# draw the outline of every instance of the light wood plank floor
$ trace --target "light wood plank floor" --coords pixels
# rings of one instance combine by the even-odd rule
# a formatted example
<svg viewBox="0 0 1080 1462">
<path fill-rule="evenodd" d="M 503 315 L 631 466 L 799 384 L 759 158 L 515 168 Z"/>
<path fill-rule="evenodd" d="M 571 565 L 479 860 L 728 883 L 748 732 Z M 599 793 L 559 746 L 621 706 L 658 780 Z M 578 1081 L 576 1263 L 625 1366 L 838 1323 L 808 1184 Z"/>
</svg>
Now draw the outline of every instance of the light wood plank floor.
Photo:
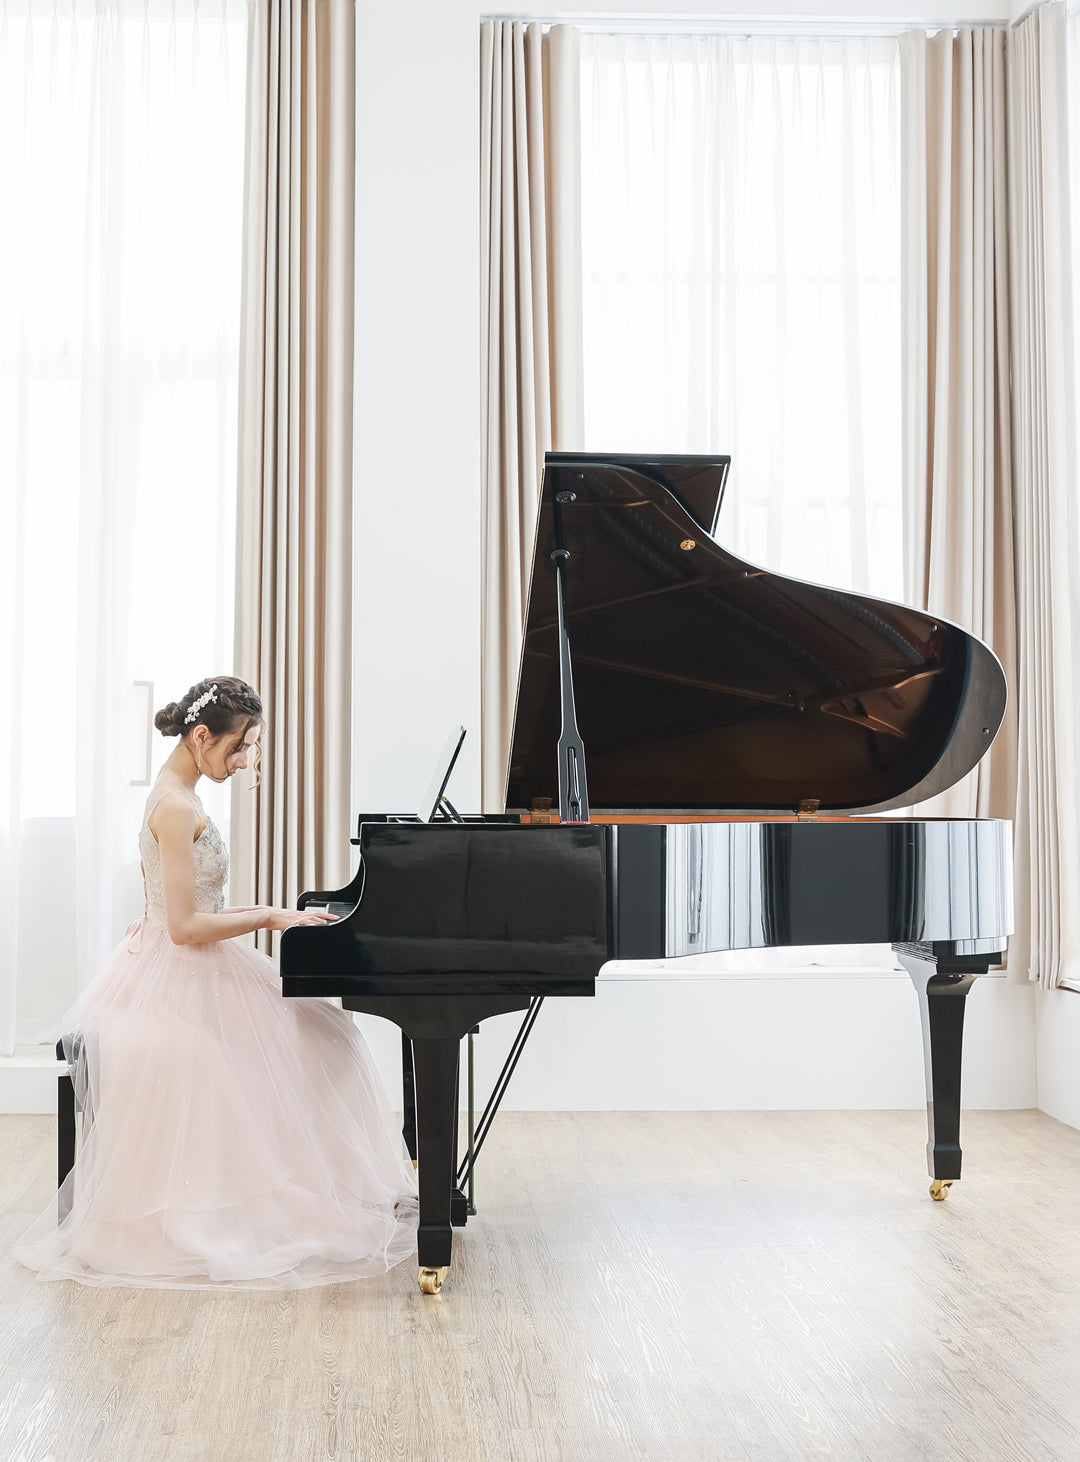
<svg viewBox="0 0 1080 1462">
<path fill-rule="evenodd" d="M 0 1116 L 0 1462 L 306 1462 L 310 1459 L 405 1459 L 411 1462 L 633 1462 L 633 1458 L 751 1462 L 838 1458 L 843 1462 L 966 1459 L 976 1462 L 1076 1462 L 1080 1457 L 1080 1134 L 1035 1112 L 965 1114 L 965 1179 L 944 1204 L 931 1203 L 921 1168 L 925 1125 L 920 1113 L 507 1114 L 500 1118 L 484 1154 L 476 1217 L 456 1240 L 455 1266 L 440 1297 L 422 1297 L 408 1262 L 380 1280 L 286 1294 L 103 1290 L 39 1283 L 9 1258 L 10 1244 L 48 1199 L 54 1159 L 51 1118 Z"/>
</svg>

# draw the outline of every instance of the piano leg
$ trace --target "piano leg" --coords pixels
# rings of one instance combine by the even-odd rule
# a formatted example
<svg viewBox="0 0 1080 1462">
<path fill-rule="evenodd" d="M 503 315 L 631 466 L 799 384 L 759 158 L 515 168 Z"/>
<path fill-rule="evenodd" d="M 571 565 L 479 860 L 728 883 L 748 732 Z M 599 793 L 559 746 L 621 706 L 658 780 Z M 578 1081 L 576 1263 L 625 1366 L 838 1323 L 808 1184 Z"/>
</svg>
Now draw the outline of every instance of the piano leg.
<svg viewBox="0 0 1080 1462">
<path fill-rule="evenodd" d="M 988 958 L 935 957 L 930 946 L 909 946 L 897 951 L 915 986 L 919 1000 L 922 1027 L 929 1138 L 927 1146 L 928 1169 L 931 1179 L 930 1194 L 936 1201 L 945 1199 L 952 1185 L 961 1175 L 960 1123 L 963 1026 L 967 994 L 976 977 L 989 969 Z"/>
<path fill-rule="evenodd" d="M 369 1014 L 393 1021 L 411 1041 L 414 1079 L 419 1197 L 418 1258 L 420 1287 L 425 1293 L 438 1294 L 450 1263 L 453 1231 L 451 1220 L 456 1181 L 459 1052 L 461 1038 L 484 1019 L 529 1007 L 528 995 L 464 995 L 342 996 L 343 1009 Z"/>
<path fill-rule="evenodd" d="M 420 1221 L 417 1238 L 420 1288 L 427 1293 L 437 1293 L 449 1267 L 452 1247 L 451 1197 L 455 1182 L 454 1159 L 458 1118 L 457 1103 L 460 1039 L 454 1038 L 413 1038 L 413 1058 L 418 1104 L 425 1117 L 417 1132 Z"/>
</svg>

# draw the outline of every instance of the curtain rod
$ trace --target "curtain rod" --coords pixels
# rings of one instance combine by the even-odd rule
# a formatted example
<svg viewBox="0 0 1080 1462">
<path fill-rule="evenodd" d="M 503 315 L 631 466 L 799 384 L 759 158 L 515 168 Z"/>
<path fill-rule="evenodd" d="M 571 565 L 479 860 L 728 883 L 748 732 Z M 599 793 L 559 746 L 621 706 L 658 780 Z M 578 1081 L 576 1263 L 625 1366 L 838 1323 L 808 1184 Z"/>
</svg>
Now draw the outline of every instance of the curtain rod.
<svg viewBox="0 0 1080 1462">
<path fill-rule="evenodd" d="M 483 14 L 481 20 L 515 21 L 547 27 L 566 24 L 589 34 L 730 34 L 740 36 L 843 36 L 892 37 L 913 29 L 933 30 L 973 28 L 1008 29 L 1009 20 L 1001 17 L 964 19 L 915 17 L 869 18 L 865 17 L 766 15 L 620 15 L 578 12 L 551 15 Z"/>
</svg>

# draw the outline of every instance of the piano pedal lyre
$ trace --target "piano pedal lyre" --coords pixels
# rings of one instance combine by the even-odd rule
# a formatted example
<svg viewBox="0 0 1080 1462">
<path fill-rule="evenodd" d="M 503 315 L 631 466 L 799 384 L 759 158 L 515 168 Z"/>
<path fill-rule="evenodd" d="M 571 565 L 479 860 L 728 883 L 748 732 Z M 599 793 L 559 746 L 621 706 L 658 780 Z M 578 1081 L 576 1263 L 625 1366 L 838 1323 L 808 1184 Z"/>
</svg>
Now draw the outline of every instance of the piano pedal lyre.
<svg viewBox="0 0 1080 1462">
<path fill-rule="evenodd" d="M 953 1184 L 954 1180 L 948 1179 L 934 1179 L 931 1183 L 929 1189 L 929 1194 L 934 1201 L 942 1201 L 946 1199 Z"/>
<path fill-rule="evenodd" d="M 418 1273 L 418 1280 L 421 1291 L 426 1294 L 438 1294 L 448 1271 L 448 1266 L 434 1267 L 420 1266 Z"/>
</svg>

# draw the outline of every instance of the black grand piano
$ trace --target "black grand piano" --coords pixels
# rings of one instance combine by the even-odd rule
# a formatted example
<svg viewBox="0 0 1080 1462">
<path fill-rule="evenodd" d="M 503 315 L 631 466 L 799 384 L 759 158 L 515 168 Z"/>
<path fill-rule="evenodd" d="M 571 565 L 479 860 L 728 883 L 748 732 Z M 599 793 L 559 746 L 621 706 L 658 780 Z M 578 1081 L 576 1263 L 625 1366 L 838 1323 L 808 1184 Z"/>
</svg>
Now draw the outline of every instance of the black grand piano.
<svg viewBox="0 0 1080 1462">
<path fill-rule="evenodd" d="M 867 816 L 910 807 L 959 781 L 987 751 L 1005 713 L 1006 687 L 1001 665 L 985 643 L 939 617 L 885 601 L 782 577 L 740 560 L 714 539 L 730 458 L 548 454 L 545 462 L 504 814 L 429 823 L 360 815 L 360 870 L 347 889 L 306 893 L 300 903 L 329 903 L 340 922 L 285 931 L 279 966 L 285 996 L 339 995 L 346 1009 L 380 1015 L 398 1024 L 411 1045 L 420 1200 L 420 1288 L 437 1293 L 451 1261 L 452 1219 L 461 1222 L 457 1151 L 460 1039 L 490 1015 L 535 1009 L 543 996 L 591 996 L 604 963 L 768 946 L 887 942 L 897 950 L 918 991 L 924 1038 L 932 1197 L 943 1198 L 960 1174 L 960 1083 L 964 1000 L 975 977 L 999 962 L 1011 927 L 1011 826 L 1004 821 Z"/>
</svg>

